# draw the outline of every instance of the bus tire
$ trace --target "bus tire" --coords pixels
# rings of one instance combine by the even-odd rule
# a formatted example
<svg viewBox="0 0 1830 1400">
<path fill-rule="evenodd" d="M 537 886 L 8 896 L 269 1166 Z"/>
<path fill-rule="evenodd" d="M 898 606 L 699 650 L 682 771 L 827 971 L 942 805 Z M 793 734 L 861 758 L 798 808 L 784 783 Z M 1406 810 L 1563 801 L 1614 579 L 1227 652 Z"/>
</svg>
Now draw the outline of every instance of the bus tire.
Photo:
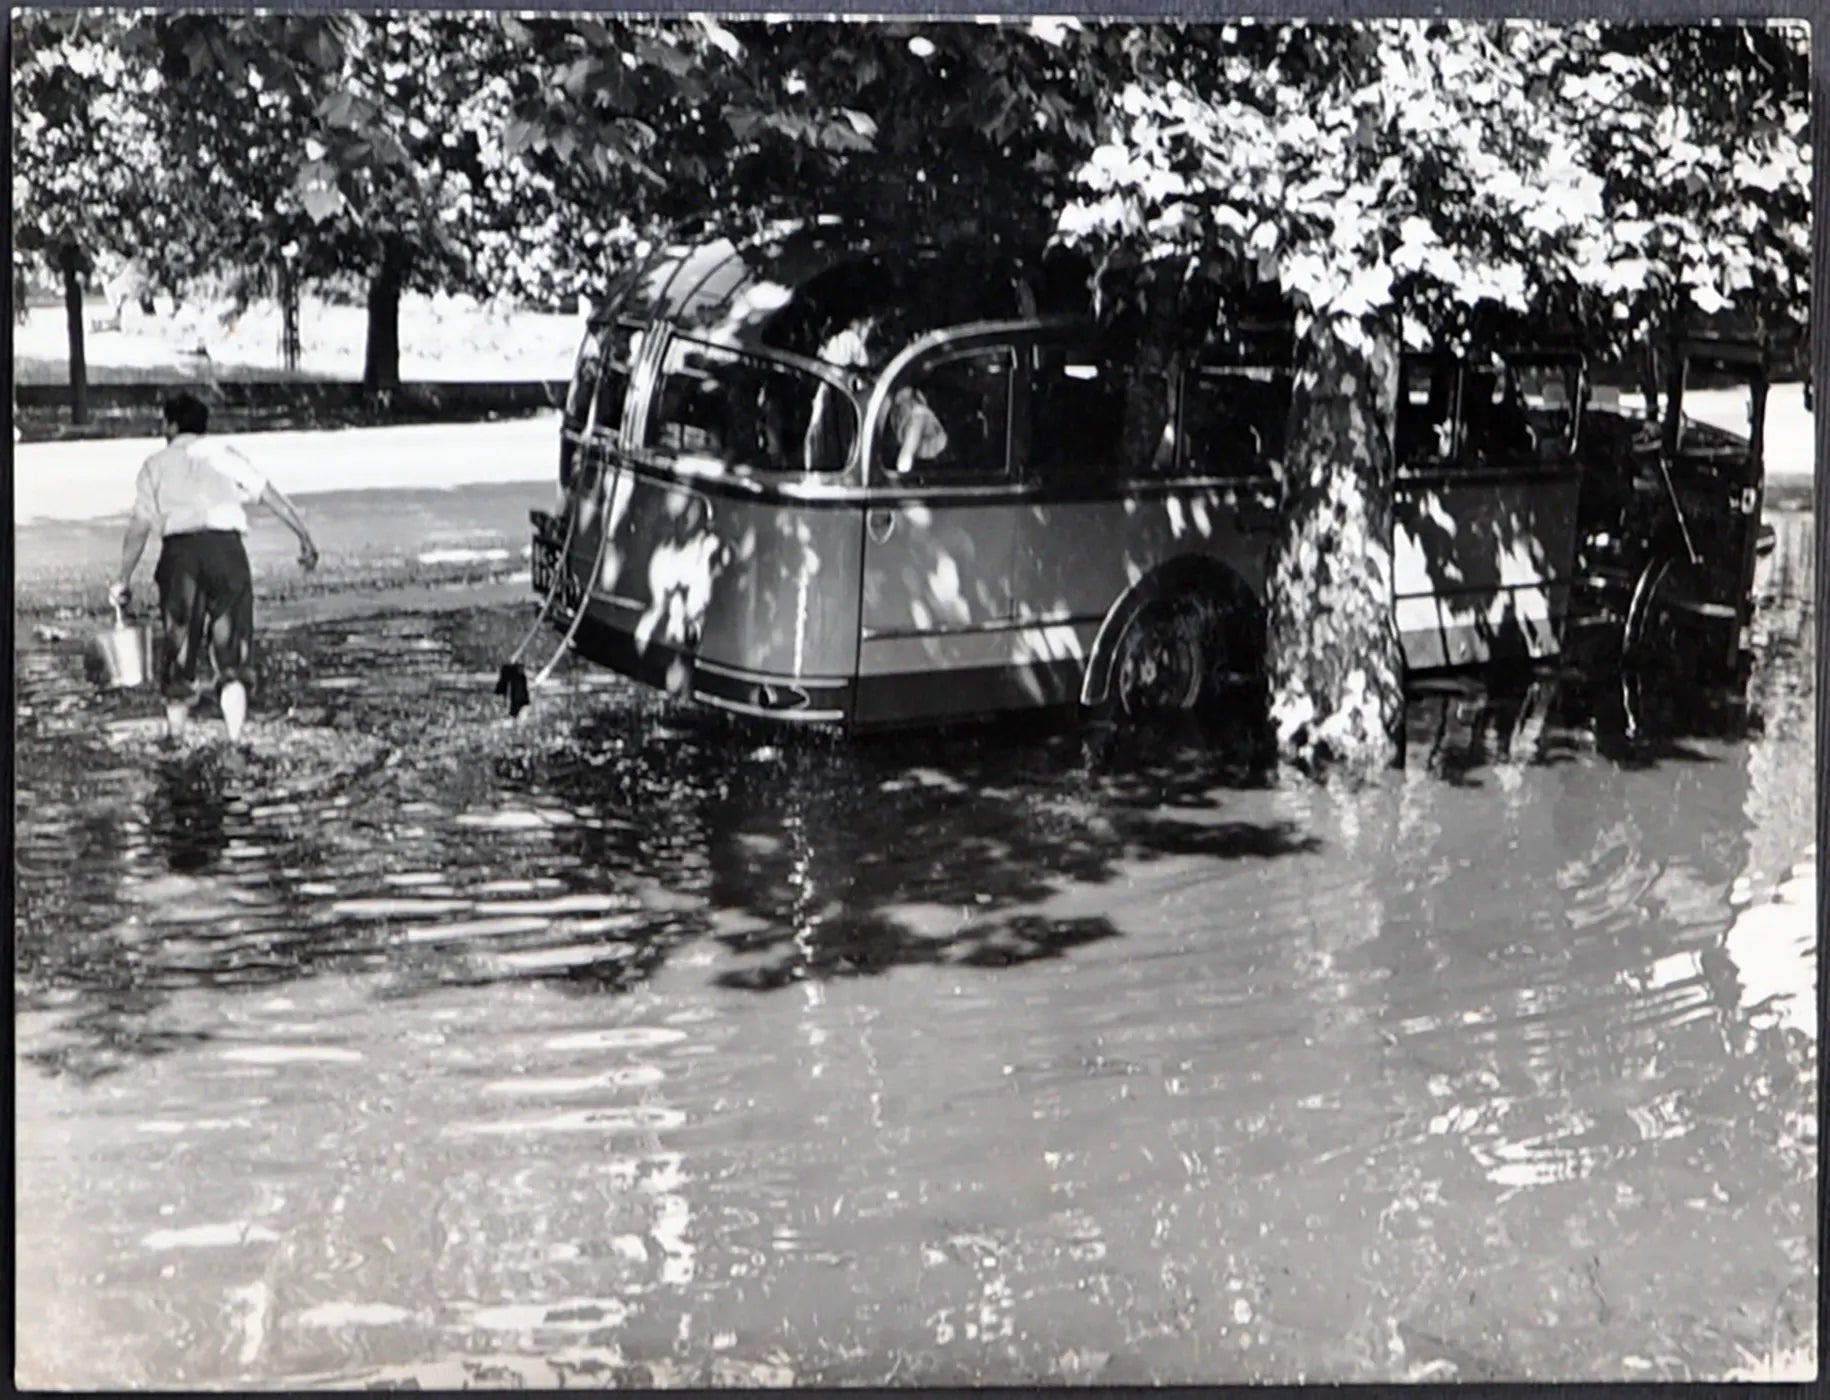
<svg viewBox="0 0 1830 1400">
<path fill-rule="evenodd" d="M 1634 585 L 1621 633 L 1622 670 L 1641 678 L 1655 677 L 1666 681 L 1708 683 L 1723 680 L 1732 670 L 1724 623 L 1696 617 L 1696 605 L 1708 597 L 1705 586 L 1685 558 L 1666 552 L 1648 562 Z"/>
<path fill-rule="evenodd" d="M 1200 699 L 1213 661 L 1211 653 L 1215 631 L 1207 601 L 1198 595 L 1183 593 L 1158 598 L 1139 611 L 1123 632 L 1115 652 L 1109 685 L 1116 712 L 1130 719 L 1195 709 Z"/>
<path fill-rule="evenodd" d="M 1185 588 L 1166 593 L 1150 601 L 1131 618 L 1114 651 L 1108 687 L 1108 709 L 1116 716 L 1137 719 L 1211 709 L 1224 696 L 1257 678 L 1260 669 L 1249 621 L 1236 601 L 1216 589 Z"/>
</svg>

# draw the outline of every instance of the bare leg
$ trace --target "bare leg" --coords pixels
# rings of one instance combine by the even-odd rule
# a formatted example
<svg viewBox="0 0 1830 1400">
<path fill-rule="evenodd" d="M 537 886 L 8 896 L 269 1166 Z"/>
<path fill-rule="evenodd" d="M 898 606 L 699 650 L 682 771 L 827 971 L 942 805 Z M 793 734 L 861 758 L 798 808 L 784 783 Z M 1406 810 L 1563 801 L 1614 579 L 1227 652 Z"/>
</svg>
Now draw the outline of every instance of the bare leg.
<svg viewBox="0 0 1830 1400">
<path fill-rule="evenodd" d="M 223 684 L 220 695 L 220 702 L 230 742 L 238 741 L 245 722 L 248 702 L 246 689 L 241 681 L 231 680 Z"/>
<path fill-rule="evenodd" d="M 180 736 L 184 730 L 189 716 L 189 702 L 185 700 L 168 700 L 166 704 L 167 734 L 174 738 Z"/>
</svg>

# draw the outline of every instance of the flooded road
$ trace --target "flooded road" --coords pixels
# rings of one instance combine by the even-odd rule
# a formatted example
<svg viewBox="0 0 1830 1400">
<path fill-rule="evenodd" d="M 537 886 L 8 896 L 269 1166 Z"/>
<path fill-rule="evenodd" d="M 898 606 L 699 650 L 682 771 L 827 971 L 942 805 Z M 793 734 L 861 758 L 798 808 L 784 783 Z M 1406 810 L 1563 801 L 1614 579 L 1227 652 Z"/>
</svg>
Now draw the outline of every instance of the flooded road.
<svg viewBox="0 0 1830 1400">
<path fill-rule="evenodd" d="M 1700 1378 L 1816 1353 L 1816 994 L 1811 521 L 1784 516 L 1747 702 L 1672 710 L 1548 680 L 1504 695 L 1450 687 L 1415 698 L 1405 770 L 1357 794 L 1275 783 L 1212 737 L 1011 727 L 846 744 L 731 729 L 579 668 L 511 726 L 492 687 L 526 606 L 306 620 L 269 634 L 251 751 L 159 747 L 146 697 L 97 693 L 74 644 L 26 644 L 16 657 L 17 1380 L 35 1386 L 586 1385 Z"/>
</svg>

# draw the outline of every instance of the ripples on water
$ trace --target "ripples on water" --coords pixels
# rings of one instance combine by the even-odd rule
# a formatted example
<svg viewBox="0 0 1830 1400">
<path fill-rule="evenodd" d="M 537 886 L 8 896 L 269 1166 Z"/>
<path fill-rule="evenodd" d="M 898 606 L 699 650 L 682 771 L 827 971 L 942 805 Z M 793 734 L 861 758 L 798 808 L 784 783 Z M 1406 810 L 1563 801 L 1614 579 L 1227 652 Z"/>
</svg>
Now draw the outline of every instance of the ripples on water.
<svg viewBox="0 0 1830 1400">
<path fill-rule="evenodd" d="M 1708 1372 L 1809 1328 L 1815 1033 L 1810 531 L 1789 520 L 1749 693 L 1700 706 L 1549 681 L 1501 692 L 1441 686 L 1411 705 L 1406 770 L 1357 794 L 1273 783 L 1244 741 L 1017 726 L 850 744 L 728 728 L 579 669 L 509 725 L 492 683 L 526 615 L 475 611 L 316 623 L 271 636 L 251 750 L 159 746 L 145 697 L 96 694 L 69 645 L 17 654 L 17 958 L 23 1362 L 53 1384 L 566 1384 L 1675 1375 Z"/>
</svg>

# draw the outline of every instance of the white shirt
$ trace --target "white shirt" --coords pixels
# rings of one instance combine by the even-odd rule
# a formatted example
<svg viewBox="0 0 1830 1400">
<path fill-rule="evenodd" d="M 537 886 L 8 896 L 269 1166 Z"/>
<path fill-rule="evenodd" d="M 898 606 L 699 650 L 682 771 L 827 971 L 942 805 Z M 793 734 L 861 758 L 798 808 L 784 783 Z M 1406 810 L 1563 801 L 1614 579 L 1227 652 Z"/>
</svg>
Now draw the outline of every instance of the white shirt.
<svg viewBox="0 0 1830 1400">
<path fill-rule="evenodd" d="M 260 499 L 268 484 L 264 475 L 236 448 L 225 442 L 181 433 L 165 447 L 148 458 L 137 476 L 133 517 L 156 527 L 162 537 L 204 530 L 245 532 L 248 527 L 246 506 Z"/>
</svg>

